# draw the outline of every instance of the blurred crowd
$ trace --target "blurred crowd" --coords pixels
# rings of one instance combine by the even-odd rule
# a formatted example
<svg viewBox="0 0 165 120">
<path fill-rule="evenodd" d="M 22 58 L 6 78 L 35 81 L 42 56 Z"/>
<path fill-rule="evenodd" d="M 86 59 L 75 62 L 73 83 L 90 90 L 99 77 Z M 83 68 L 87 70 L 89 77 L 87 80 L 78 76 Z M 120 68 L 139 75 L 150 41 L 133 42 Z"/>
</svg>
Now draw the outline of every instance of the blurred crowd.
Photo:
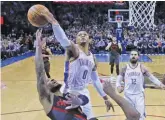
<svg viewBox="0 0 165 120">
<path fill-rule="evenodd" d="M 1 37 L 0 35 L 1 39 L 0 43 L 1 42 L 0 46 L 1 50 L 1 59 L 4 60 L 4 59 L 16 56 L 22 55 L 28 52 L 33 50 L 33 41 L 34 39 L 32 35 L 30 34 L 25 34 L 25 36 L 21 35 L 18 37 L 15 36 L 17 35 L 14 31 L 13 29 L 12 32 L 12 33 L 6 36 L 5 35 L 1 35 Z"/>
<path fill-rule="evenodd" d="M 110 24 L 108 21 L 108 17 L 107 13 L 108 9 L 116 8 L 116 6 L 109 4 L 99 5 L 101 4 L 64 4 L 48 2 L 42 2 L 39 4 L 43 4 L 49 8 L 53 13 L 64 29 L 69 39 L 75 41 L 76 34 L 81 30 L 84 30 L 88 32 L 90 36 L 90 39 L 93 39 L 92 44 L 91 42 L 90 48 L 93 53 L 106 53 L 105 48 L 110 41 L 111 43 L 111 36 L 115 36 L 116 29 L 117 25 L 115 24 Z M 1 59 L 9 58 L 14 56 L 18 56 L 30 51 L 33 51 L 35 47 L 35 34 L 36 28 L 34 27 L 28 22 L 26 14 L 29 8 L 34 4 L 39 2 L 23 2 L 17 1 L 19 2 L 1 2 L 2 7 L 2 11 L 1 15 L 4 16 L 5 24 L 1 26 L 2 30 L 1 35 Z M 164 9 L 165 2 L 159 2 L 157 5 L 155 15 L 155 23 L 157 26 L 154 30 L 146 31 L 148 30 L 133 29 L 129 28 L 127 24 L 123 24 L 123 40 L 119 42 L 121 43 L 123 49 L 122 53 L 126 53 L 126 52 L 133 48 L 137 48 L 142 54 L 158 54 L 165 53 L 165 17 L 163 14 L 165 11 L 165 7 Z M 55 39 L 52 32 L 51 26 L 46 26 L 44 31 L 44 33 L 47 38 L 47 44 L 54 53 L 59 54 L 64 54 L 64 49 L 60 45 Z M 129 4 L 125 4 L 125 5 L 120 8 L 127 8 Z"/>
</svg>

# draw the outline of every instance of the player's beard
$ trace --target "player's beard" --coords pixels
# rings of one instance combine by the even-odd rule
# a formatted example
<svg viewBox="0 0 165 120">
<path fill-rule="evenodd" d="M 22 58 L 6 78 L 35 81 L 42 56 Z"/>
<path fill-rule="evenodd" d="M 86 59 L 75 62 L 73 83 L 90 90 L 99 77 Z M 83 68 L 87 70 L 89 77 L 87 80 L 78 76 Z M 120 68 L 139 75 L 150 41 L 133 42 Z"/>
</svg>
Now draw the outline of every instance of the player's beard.
<svg viewBox="0 0 165 120">
<path fill-rule="evenodd" d="M 135 58 L 131 58 L 130 61 L 132 64 L 136 64 L 138 61 L 139 60 Z"/>
</svg>

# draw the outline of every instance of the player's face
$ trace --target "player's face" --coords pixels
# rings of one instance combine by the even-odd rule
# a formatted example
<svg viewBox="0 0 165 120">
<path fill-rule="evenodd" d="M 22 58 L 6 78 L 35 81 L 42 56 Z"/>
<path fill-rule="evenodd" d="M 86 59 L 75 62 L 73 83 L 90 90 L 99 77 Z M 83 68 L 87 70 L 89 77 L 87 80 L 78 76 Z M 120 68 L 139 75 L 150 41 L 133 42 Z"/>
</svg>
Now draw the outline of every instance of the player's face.
<svg viewBox="0 0 165 120">
<path fill-rule="evenodd" d="M 132 51 L 130 54 L 130 62 L 134 64 L 137 63 L 137 62 L 139 58 L 138 52 L 136 51 Z"/>
<path fill-rule="evenodd" d="M 84 31 L 81 31 L 77 34 L 76 39 L 77 44 L 88 43 L 90 43 L 90 41 L 88 33 Z"/>
<path fill-rule="evenodd" d="M 49 80 L 47 83 L 47 85 L 49 89 L 52 93 L 58 92 L 62 85 L 57 82 L 56 80 L 52 79 L 53 80 Z"/>
<path fill-rule="evenodd" d="M 112 40 L 113 43 L 116 43 L 117 41 L 115 37 L 113 37 Z"/>
</svg>

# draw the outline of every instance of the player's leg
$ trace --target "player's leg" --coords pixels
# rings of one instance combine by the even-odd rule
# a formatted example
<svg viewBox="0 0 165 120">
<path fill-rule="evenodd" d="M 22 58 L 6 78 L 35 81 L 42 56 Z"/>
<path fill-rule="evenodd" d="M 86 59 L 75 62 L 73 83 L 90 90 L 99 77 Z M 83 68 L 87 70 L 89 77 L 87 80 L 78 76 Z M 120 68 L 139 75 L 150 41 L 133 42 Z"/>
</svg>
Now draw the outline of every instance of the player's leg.
<svg viewBox="0 0 165 120">
<path fill-rule="evenodd" d="M 135 106 L 135 97 L 133 95 L 127 94 L 125 92 L 124 97 L 134 108 Z"/>
<path fill-rule="evenodd" d="M 145 109 L 145 98 L 144 93 L 140 93 L 142 94 L 136 95 L 136 102 L 135 106 L 138 111 L 140 114 L 140 119 L 138 120 L 144 120 L 146 116 Z"/>
<path fill-rule="evenodd" d="M 119 75 L 119 62 L 120 56 L 118 56 L 115 58 L 116 70 L 116 74 Z"/>
<path fill-rule="evenodd" d="M 115 59 L 112 55 L 110 58 L 110 63 L 111 75 L 113 75 L 114 66 L 115 60 Z"/>
</svg>

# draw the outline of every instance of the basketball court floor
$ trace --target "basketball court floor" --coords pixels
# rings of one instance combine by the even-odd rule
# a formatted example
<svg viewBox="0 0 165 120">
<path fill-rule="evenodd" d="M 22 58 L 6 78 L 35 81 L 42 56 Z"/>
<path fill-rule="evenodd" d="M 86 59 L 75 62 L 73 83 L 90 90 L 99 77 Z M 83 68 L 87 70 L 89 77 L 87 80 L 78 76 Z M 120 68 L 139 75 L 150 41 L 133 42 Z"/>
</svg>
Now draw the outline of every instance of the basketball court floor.
<svg viewBox="0 0 165 120">
<path fill-rule="evenodd" d="M 36 85 L 36 79 L 34 63 L 34 55 L 6 66 L 4 65 L 1 69 L 1 75 L 2 81 L 7 87 L 1 90 L 1 102 L 2 110 L 1 114 L 2 120 L 50 120 L 46 116 L 41 105 L 39 101 Z M 165 120 L 165 91 L 158 89 L 151 89 L 147 88 L 145 91 L 146 107 L 147 116 L 146 120 Z M 99 117 L 100 120 L 125 120 L 124 114 L 119 106 L 113 101 L 115 108 L 115 112 L 111 111 L 107 113 L 104 105 L 104 101 L 102 99 L 98 94 L 92 85 L 89 85 L 89 89 L 92 101 L 93 108 L 95 115 Z M 165 73 L 165 55 L 149 56 L 145 55 L 141 57 L 141 61 L 146 65 L 149 70 L 156 75 L 160 75 Z M 50 61 L 51 61 L 51 76 L 57 80 L 63 81 L 63 72 L 64 60 L 64 56 L 53 56 Z M 100 75 L 109 76 L 110 71 L 109 69 L 109 65 L 107 61 L 108 59 L 107 55 L 97 55 L 98 65 L 98 71 Z M 128 56 L 122 54 L 121 61 L 122 61 L 120 67 L 126 64 Z"/>
</svg>

